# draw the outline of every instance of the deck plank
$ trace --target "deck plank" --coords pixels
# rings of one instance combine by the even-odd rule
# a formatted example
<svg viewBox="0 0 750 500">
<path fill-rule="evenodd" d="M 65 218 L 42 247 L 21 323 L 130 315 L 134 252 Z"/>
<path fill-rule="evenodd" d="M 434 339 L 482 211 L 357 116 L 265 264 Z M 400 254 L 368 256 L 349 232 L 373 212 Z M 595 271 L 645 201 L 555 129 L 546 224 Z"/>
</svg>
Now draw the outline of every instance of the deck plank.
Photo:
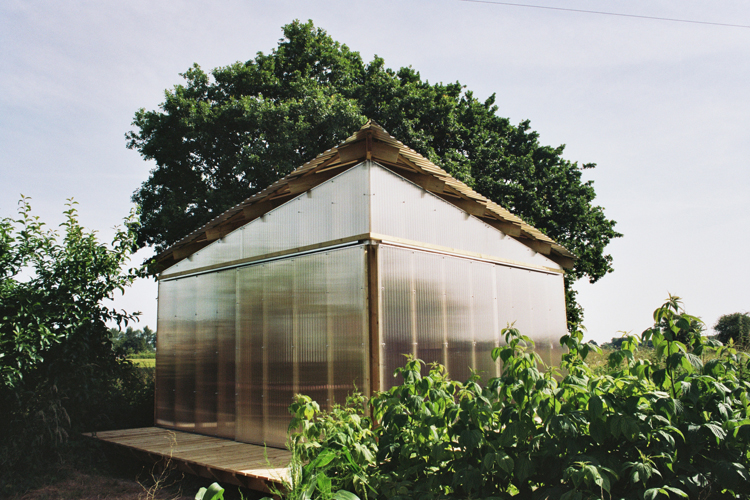
<svg viewBox="0 0 750 500">
<path fill-rule="evenodd" d="M 176 466 L 189 472 L 197 470 L 202 471 L 201 475 L 214 476 L 224 473 L 226 482 L 237 484 L 262 491 L 268 491 L 269 486 L 281 486 L 289 476 L 288 464 L 291 459 L 291 453 L 285 450 L 238 442 L 222 438 L 200 435 L 182 431 L 155 427 L 148 427 L 91 433 L 90 436 L 125 449 L 142 458 L 158 456 L 164 459 L 170 459 Z"/>
</svg>

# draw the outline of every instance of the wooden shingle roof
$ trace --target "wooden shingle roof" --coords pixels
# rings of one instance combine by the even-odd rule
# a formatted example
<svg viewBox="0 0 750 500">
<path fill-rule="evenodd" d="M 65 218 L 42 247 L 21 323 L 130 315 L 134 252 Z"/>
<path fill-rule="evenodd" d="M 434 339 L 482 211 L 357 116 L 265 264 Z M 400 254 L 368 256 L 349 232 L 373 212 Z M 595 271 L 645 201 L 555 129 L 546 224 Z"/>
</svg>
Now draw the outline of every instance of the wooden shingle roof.
<svg viewBox="0 0 750 500">
<path fill-rule="evenodd" d="M 329 179 L 350 167 L 367 159 L 375 161 L 461 209 L 509 235 L 537 252 L 542 253 L 565 268 L 573 267 L 575 255 L 504 208 L 481 195 L 390 135 L 377 123 L 370 120 L 353 135 L 337 146 L 322 153 L 275 183 L 224 212 L 157 255 L 156 259 L 159 267 L 163 269 L 172 265 L 232 231 L 259 217 L 297 195 Z"/>
</svg>

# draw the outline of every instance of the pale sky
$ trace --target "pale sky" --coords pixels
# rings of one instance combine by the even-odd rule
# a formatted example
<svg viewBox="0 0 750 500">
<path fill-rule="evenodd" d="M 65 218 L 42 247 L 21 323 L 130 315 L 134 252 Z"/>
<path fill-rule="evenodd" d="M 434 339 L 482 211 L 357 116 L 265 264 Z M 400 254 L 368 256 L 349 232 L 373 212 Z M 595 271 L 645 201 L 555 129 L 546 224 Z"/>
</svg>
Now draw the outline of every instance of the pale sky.
<svg viewBox="0 0 750 500">
<path fill-rule="evenodd" d="M 721 314 L 750 311 L 750 271 L 747 263 L 750 244 L 750 168 L 750 29 L 451 0 L 358 2 L 354 1 L 132 1 L 124 2 L 3 0 L 0 11 L 0 217 L 14 216 L 20 194 L 32 197 L 33 212 L 53 227 L 61 222 L 66 198 L 78 200 L 82 224 L 108 240 L 132 206 L 130 198 L 153 166 L 125 147 L 125 136 L 137 108 L 155 109 L 163 100 L 164 90 L 183 81 L 179 75 L 195 62 L 207 70 L 270 52 L 282 36 L 281 27 L 295 19 L 310 20 L 369 61 L 377 53 L 391 69 L 411 65 L 430 83 L 460 81 L 481 100 L 497 92 L 498 113 L 516 123 L 528 118 L 544 145 L 566 144 L 565 159 L 599 165 L 585 177 L 595 182 L 597 201 L 624 235 L 606 249 L 614 256 L 614 272 L 593 285 L 578 285 L 589 338 L 604 342 L 624 330 L 638 333 L 651 325 L 651 313 L 671 293 L 683 297 L 687 312 L 702 317 L 710 328 Z M 711 2 L 692 0 L 526 0 L 528 4 L 750 26 L 750 3 L 738 0 Z M 143 280 L 115 302 L 118 308 L 143 311 L 140 326 L 156 327 L 156 284 Z"/>
</svg>

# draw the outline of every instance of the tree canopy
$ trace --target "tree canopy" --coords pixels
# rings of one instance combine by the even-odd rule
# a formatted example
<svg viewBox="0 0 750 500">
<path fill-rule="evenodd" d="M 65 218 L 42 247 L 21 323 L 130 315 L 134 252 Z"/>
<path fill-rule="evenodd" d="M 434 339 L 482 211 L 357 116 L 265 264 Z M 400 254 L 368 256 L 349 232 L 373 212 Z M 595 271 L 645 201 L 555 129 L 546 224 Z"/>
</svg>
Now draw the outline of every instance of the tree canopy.
<svg viewBox="0 0 750 500">
<path fill-rule="evenodd" d="M 156 346 L 156 333 L 146 325 L 142 330 L 133 328 L 131 325 L 124 330 L 117 328 L 109 328 L 110 337 L 114 350 L 127 356 L 135 355 L 154 354 Z"/>
<path fill-rule="evenodd" d="M 717 321 L 713 328 L 717 333 L 718 340 L 725 344 L 731 340 L 736 344 L 746 347 L 750 346 L 750 313 L 742 313 L 738 312 L 736 313 L 722 315 Z"/>
<path fill-rule="evenodd" d="M 594 163 L 580 164 L 562 158 L 564 146 L 544 146 L 526 120 L 515 126 L 497 114 L 494 94 L 482 102 L 458 82 L 429 84 L 411 67 L 394 70 L 385 67 L 384 59 L 376 57 L 366 65 L 359 54 L 334 40 L 311 22 L 294 22 L 283 27 L 284 37 L 270 54 L 258 53 L 254 59 L 220 67 L 207 74 L 196 64 L 181 75 L 186 82 L 165 92 L 165 100 L 157 111 L 138 110 L 133 121 L 134 130 L 126 134 L 128 146 L 156 164 L 150 175 L 132 197 L 142 210 L 138 244 L 153 245 L 158 253 L 220 213 L 257 192 L 352 134 L 371 117 L 398 139 L 477 191 L 503 206 L 575 253 L 579 258 L 567 277 L 569 320 L 581 319 L 569 284 L 585 276 L 593 283 L 612 270 L 612 257 L 604 251 L 611 238 L 621 237 L 600 206 L 594 205 L 595 193 L 592 182 L 582 180 L 583 170 L 594 168 Z"/>
</svg>

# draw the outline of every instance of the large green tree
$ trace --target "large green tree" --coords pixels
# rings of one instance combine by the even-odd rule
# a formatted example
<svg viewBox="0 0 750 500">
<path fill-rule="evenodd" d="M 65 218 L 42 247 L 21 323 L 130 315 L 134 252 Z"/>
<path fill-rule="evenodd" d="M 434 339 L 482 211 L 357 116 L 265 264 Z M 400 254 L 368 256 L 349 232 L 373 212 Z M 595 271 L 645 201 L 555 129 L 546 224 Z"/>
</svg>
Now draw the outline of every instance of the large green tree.
<svg viewBox="0 0 750 500">
<path fill-rule="evenodd" d="M 254 59 L 214 69 L 209 76 L 196 64 L 182 75 L 186 82 L 166 91 L 160 110 L 138 110 L 133 123 L 135 129 L 127 134 L 128 146 L 157 164 L 132 199 L 142 208 L 139 244 L 152 245 L 159 252 L 225 210 L 258 191 L 346 137 L 371 118 L 383 125 L 391 134 L 485 196 L 497 202 L 574 252 L 579 257 L 567 280 L 570 319 L 581 319 L 570 284 L 585 276 L 593 283 L 612 270 L 612 258 L 604 250 L 611 239 L 621 236 L 599 206 L 594 205 L 595 192 L 591 181 L 582 181 L 582 170 L 593 168 L 595 164 L 578 164 L 562 158 L 564 147 L 543 146 L 527 120 L 515 126 L 497 114 L 494 94 L 482 102 L 459 83 L 429 84 L 413 68 L 387 69 L 379 56 L 366 65 L 358 53 L 337 42 L 311 23 L 294 22 L 283 28 L 284 37 L 270 54 L 258 53 Z"/>
</svg>

